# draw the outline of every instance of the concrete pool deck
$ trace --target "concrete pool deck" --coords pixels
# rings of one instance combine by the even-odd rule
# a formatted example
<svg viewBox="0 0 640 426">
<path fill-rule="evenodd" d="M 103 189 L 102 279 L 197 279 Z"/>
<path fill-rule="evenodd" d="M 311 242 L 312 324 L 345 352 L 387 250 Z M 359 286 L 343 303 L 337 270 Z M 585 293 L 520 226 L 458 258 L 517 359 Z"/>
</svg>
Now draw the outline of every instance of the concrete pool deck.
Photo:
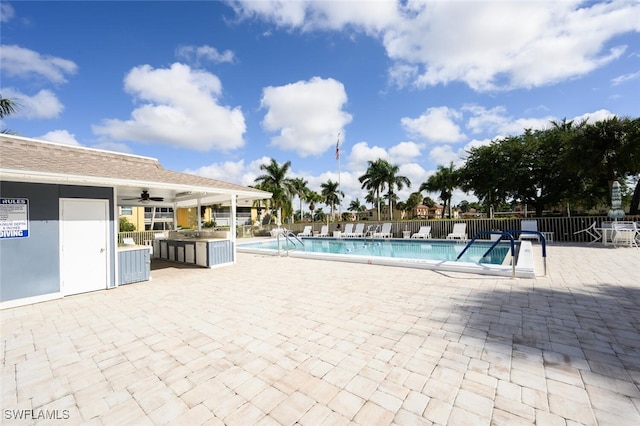
<svg viewBox="0 0 640 426">
<path fill-rule="evenodd" d="M 548 248 L 549 274 L 531 280 L 239 253 L 236 266 L 210 270 L 154 261 L 152 281 L 1 311 L 2 343 L 2 424 L 31 424 L 33 420 L 15 420 L 19 416 L 59 416 L 58 424 L 131 424 L 246 425 L 437 424 L 640 425 L 640 249 L 552 244 Z"/>
</svg>

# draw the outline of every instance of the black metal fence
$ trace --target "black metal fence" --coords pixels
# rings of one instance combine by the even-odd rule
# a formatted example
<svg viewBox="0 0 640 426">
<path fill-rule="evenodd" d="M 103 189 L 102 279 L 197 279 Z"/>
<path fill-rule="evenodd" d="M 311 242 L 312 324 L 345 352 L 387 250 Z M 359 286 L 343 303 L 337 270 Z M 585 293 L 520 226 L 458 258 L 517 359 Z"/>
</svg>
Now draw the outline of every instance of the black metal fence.
<svg viewBox="0 0 640 426">
<path fill-rule="evenodd" d="M 499 218 L 491 219 L 481 218 L 479 219 L 445 219 L 396 221 L 392 221 L 392 232 L 394 238 L 402 238 L 405 231 L 411 234 L 415 233 L 423 226 L 431 226 L 431 232 L 432 238 L 445 238 L 453 229 L 454 224 L 462 222 L 467 224 L 466 231 L 470 239 L 479 231 L 496 230 L 500 231 L 521 229 L 521 218 Z M 608 216 L 578 216 L 574 217 L 540 217 L 526 219 L 537 221 L 538 231 L 553 233 L 553 241 L 558 242 L 591 242 L 591 237 L 585 233 L 575 233 L 588 227 L 595 221 L 598 228 L 602 222 L 612 221 Z M 319 231 L 324 223 L 317 222 L 311 224 L 307 223 L 287 224 L 287 228 L 296 233 L 302 231 L 305 225 L 313 225 L 314 231 Z M 336 230 L 339 223 L 340 229 L 344 229 L 346 222 L 334 222 L 329 225 L 330 236 Z M 627 216 L 622 220 L 640 222 L 640 216 Z M 381 224 L 388 221 L 362 221 L 367 225 Z"/>
</svg>

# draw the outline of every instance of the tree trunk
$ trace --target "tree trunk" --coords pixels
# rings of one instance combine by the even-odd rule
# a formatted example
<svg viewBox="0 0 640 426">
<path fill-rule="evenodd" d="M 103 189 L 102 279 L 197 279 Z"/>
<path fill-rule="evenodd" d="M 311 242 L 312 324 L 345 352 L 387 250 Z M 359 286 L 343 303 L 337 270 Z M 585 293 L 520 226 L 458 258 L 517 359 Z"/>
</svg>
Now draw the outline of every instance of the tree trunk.
<svg viewBox="0 0 640 426">
<path fill-rule="evenodd" d="M 634 192 L 632 197 L 631 202 L 629 213 L 631 215 L 636 215 L 640 214 L 640 179 L 636 184 Z"/>
</svg>

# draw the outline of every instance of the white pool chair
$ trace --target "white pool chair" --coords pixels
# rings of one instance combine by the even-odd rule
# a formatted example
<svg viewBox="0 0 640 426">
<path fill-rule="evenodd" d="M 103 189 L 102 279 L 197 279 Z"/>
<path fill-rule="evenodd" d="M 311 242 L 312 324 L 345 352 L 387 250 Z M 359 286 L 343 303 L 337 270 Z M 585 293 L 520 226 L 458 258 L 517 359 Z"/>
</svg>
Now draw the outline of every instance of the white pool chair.
<svg viewBox="0 0 640 426">
<path fill-rule="evenodd" d="M 455 223 L 452 232 L 448 234 L 446 238 L 449 239 L 456 239 L 467 240 L 466 227 L 466 223 Z"/>
<path fill-rule="evenodd" d="M 344 229 L 342 232 L 342 237 L 350 237 L 353 232 L 353 226 L 355 226 L 351 223 L 346 223 Z"/>
<path fill-rule="evenodd" d="M 384 223 L 382 226 L 381 230 L 378 232 L 374 232 L 373 235 L 374 238 L 392 238 L 392 224 L 390 223 Z"/>
<path fill-rule="evenodd" d="M 411 235 L 411 239 L 412 238 L 431 239 L 431 226 L 421 226 L 419 230 L 415 233 Z"/>
<path fill-rule="evenodd" d="M 356 224 L 354 229 L 353 232 L 347 237 L 354 238 L 362 238 L 364 235 L 364 225 L 363 223 L 360 223 Z"/>
<path fill-rule="evenodd" d="M 136 245 L 136 244 L 133 238 L 129 237 L 125 237 L 124 239 L 123 237 L 123 244 L 126 245 Z"/>
<path fill-rule="evenodd" d="M 379 226 L 380 225 L 370 225 L 366 228 L 368 229 L 363 233 L 363 237 L 367 237 L 368 236 L 372 237 L 378 232 Z"/>
<path fill-rule="evenodd" d="M 537 220 L 521 220 L 521 230 L 526 231 L 538 231 Z M 530 233 L 521 233 L 518 240 L 533 240 L 540 241 L 539 235 Z"/>
<path fill-rule="evenodd" d="M 602 238 L 602 234 L 597 230 L 597 223 L 595 220 L 590 226 L 584 229 L 574 232 L 574 236 L 579 234 L 584 233 L 588 235 L 592 238 L 592 241 L 588 244 L 591 244 L 598 241 Z"/>
<path fill-rule="evenodd" d="M 297 236 L 300 237 L 309 237 L 313 235 L 312 230 L 312 226 L 305 226 L 302 232 L 298 233 Z"/>
<path fill-rule="evenodd" d="M 328 237 L 329 235 L 328 230 L 328 226 L 326 225 L 322 225 L 320 232 L 315 236 L 320 237 Z"/>
<path fill-rule="evenodd" d="M 620 223 L 614 222 L 613 228 L 614 228 L 613 236 L 612 241 L 615 247 L 618 247 L 618 243 L 624 245 L 631 247 L 639 247 L 636 239 L 638 231 L 636 224 L 634 222 L 630 222 Z"/>
</svg>

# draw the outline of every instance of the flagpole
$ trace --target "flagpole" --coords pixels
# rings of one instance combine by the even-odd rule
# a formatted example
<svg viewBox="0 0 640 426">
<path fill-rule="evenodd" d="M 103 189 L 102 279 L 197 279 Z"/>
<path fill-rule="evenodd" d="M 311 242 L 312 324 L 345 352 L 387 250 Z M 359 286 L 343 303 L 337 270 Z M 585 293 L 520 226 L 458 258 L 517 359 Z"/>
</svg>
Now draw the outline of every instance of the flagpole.
<svg viewBox="0 0 640 426">
<path fill-rule="evenodd" d="M 339 147 L 340 137 L 340 133 L 338 133 L 337 141 L 336 146 L 336 156 L 338 168 L 338 193 L 339 193 L 340 189 L 341 181 L 340 177 L 341 173 L 340 166 L 340 154 Z M 339 215 L 338 217 L 340 221 L 341 219 L 341 204 L 340 202 L 338 206 L 339 208 Z M 338 198 L 339 198 L 339 194 L 338 194 Z"/>
</svg>

